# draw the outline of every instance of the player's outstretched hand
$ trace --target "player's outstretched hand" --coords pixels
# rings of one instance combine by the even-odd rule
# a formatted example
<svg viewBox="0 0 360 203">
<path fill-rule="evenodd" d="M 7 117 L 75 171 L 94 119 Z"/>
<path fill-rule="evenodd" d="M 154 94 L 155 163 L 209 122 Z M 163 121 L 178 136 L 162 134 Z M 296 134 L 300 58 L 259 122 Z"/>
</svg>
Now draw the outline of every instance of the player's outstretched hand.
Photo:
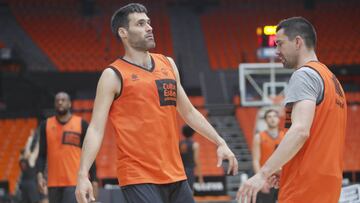
<svg viewBox="0 0 360 203">
<path fill-rule="evenodd" d="M 233 153 L 226 144 L 226 143 L 219 145 L 217 151 L 218 161 L 217 165 L 219 168 L 222 164 L 222 162 L 225 158 L 226 159 L 229 161 L 229 165 L 227 173 L 228 174 L 233 173 L 231 174 L 236 175 L 238 172 L 238 162 L 234 154 Z"/>
<path fill-rule="evenodd" d="M 78 179 L 78 180 L 75 193 L 76 197 L 78 203 L 87 203 L 93 201 L 95 201 L 92 184 L 91 183 L 87 177 L 83 177 L 79 176 Z"/>
<path fill-rule="evenodd" d="M 267 180 L 267 182 L 270 186 L 271 187 L 276 188 L 274 189 L 278 189 L 280 184 L 280 180 L 281 170 L 279 170 L 279 171 L 271 175 Z"/>
<path fill-rule="evenodd" d="M 259 173 L 258 173 L 252 177 L 245 182 L 239 189 L 236 196 L 237 200 L 242 203 L 256 203 L 256 201 L 257 193 L 262 189 L 265 184 L 266 180 L 266 178 Z"/>
</svg>

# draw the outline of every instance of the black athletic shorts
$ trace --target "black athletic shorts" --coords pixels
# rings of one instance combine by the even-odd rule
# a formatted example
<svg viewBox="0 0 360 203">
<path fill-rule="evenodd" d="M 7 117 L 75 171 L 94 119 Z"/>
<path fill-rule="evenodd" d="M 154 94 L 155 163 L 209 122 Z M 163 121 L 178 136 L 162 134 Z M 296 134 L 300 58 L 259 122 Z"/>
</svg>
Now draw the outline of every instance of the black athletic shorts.
<svg viewBox="0 0 360 203">
<path fill-rule="evenodd" d="M 49 187 L 48 191 L 49 203 L 77 203 L 75 195 L 75 191 L 76 187 L 74 186 L 70 187 Z"/>
<path fill-rule="evenodd" d="M 40 202 L 40 194 L 38 188 L 37 182 L 34 180 L 25 180 L 20 183 L 21 194 L 22 198 L 21 203 L 37 203 L 39 200 Z"/>
<path fill-rule="evenodd" d="M 192 192 L 187 181 L 183 180 L 178 182 L 167 184 L 142 184 L 130 185 L 121 187 L 122 191 L 127 203 L 195 203 Z"/>
<path fill-rule="evenodd" d="M 256 203 L 257 202 L 258 203 L 275 203 L 277 202 L 278 190 L 273 188 L 271 188 L 270 191 L 270 193 L 262 193 L 261 190 L 258 194 Z"/>
</svg>

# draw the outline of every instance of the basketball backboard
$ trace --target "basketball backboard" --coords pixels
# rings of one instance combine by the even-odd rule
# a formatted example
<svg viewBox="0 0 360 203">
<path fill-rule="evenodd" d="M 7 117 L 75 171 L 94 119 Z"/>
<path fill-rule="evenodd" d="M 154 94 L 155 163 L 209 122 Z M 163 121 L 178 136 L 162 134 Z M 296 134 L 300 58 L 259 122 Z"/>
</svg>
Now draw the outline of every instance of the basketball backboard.
<svg viewBox="0 0 360 203">
<path fill-rule="evenodd" d="M 239 65 L 239 83 L 240 91 L 241 105 L 246 106 L 264 106 L 277 104 L 282 102 L 284 90 L 293 71 L 292 69 L 285 69 L 281 63 L 243 63 Z"/>
</svg>

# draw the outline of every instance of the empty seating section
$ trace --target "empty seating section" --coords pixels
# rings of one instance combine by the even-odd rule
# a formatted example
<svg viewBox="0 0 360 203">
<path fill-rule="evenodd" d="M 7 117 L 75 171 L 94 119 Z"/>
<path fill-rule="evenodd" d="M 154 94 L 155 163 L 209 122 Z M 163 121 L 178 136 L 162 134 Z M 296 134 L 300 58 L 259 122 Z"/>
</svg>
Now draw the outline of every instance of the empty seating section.
<svg viewBox="0 0 360 203">
<path fill-rule="evenodd" d="M 360 116 L 359 118 L 360 110 L 360 92 L 346 92 L 346 96 L 348 103 L 347 130 L 345 144 L 345 150 L 344 154 L 345 158 L 345 162 L 344 165 L 345 171 L 360 171 L 360 136 L 359 138 L 360 132 Z"/>
<path fill-rule="evenodd" d="M 9 180 L 10 191 L 12 194 L 15 190 L 17 181 L 21 172 L 19 166 L 19 157 L 21 149 L 23 149 L 26 143 L 28 138 L 31 134 L 31 130 L 35 129 L 37 126 L 37 119 L 33 118 L 19 118 L 15 119 L 0 119 L 0 173 L 0 180 Z"/>
<path fill-rule="evenodd" d="M 52 61 L 60 71 L 70 71 L 74 72 L 83 71 L 101 71 L 108 65 L 118 57 L 122 56 L 124 52 L 120 41 L 111 33 L 110 26 L 110 21 L 113 10 L 106 11 L 103 13 L 88 17 L 83 16 L 80 12 L 81 8 L 78 1 L 70 0 L 68 4 L 53 0 L 40 6 L 35 6 L 40 4 L 20 1 L 10 2 L 14 13 L 19 23 L 34 41 Z M 156 44 L 156 48 L 150 51 L 157 53 L 173 56 L 173 50 L 171 38 L 169 20 L 164 7 L 149 7 L 153 11 L 150 15 L 154 32 Z M 115 8 L 119 7 L 124 4 L 120 3 Z"/>
<path fill-rule="evenodd" d="M 360 110 L 360 105 L 350 105 L 348 106 L 347 127 L 345 143 L 344 162 L 344 167 L 345 171 L 360 171 L 360 126 L 360 116 L 359 118 Z"/>
<path fill-rule="evenodd" d="M 360 6 L 342 6 L 337 4 L 323 3 L 318 3 L 315 10 L 298 9 L 301 8 L 301 4 L 295 8 L 290 6 L 283 8 L 271 6 L 258 7 L 250 6 L 236 6 L 229 4 L 210 10 L 201 16 L 202 27 L 212 70 L 237 68 L 239 63 L 254 62 L 264 62 L 256 58 L 257 42 L 256 28 L 266 25 L 275 25 L 282 19 L 293 16 L 304 16 L 312 22 L 317 30 L 318 40 L 317 53 L 320 60 L 329 65 L 343 65 L 360 64 L 360 42 L 358 35 L 360 28 L 352 19 L 356 19 L 360 18 Z M 336 32 L 336 30 L 341 30 L 341 32 Z"/>
<path fill-rule="evenodd" d="M 329 3 L 320 2 L 316 4 L 315 9 L 304 9 L 301 3 L 294 1 L 275 0 L 264 3 L 260 1 L 220 1 L 220 6 L 207 10 L 200 17 L 210 64 L 212 70 L 237 68 L 239 63 L 254 62 L 265 62 L 256 58 L 257 43 L 256 28 L 266 25 L 275 25 L 282 19 L 292 16 L 303 16 L 309 19 L 315 26 L 317 30 L 318 40 L 317 53 L 320 60 L 329 65 L 341 65 L 360 64 L 360 42 L 358 35 L 360 28 L 353 19 L 360 19 L 360 5 L 355 1 L 349 4 L 338 2 Z M 9 1 L 18 21 L 23 28 L 61 71 L 100 71 L 116 58 L 124 53 L 120 42 L 111 33 L 109 24 L 111 15 L 115 9 L 132 1 L 120 1 L 110 0 L 104 1 L 96 0 L 96 6 L 100 11 L 92 17 L 86 17 L 81 14 L 81 2 L 73 0 L 28 1 L 20 0 Z M 169 19 L 165 3 L 175 2 L 171 0 L 157 0 L 150 5 L 148 1 L 139 1 L 149 8 L 157 45 L 153 52 L 159 52 L 173 57 L 173 50 Z M 275 6 L 279 4 L 283 6 Z"/>
<path fill-rule="evenodd" d="M 116 167 L 109 167 L 109 163 L 116 163 L 116 141 L 113 130 L 112 126 L 108 122 L 106 129 L 103 142 L 100 151 L 96 160 L 97 169 L 99 178 L 116 178 Z M 205 138 L 196 133 L 193 139 L 200 144 L 200 161 L 202 165 L 202 173 L 205 175 L 223 175 L 224 173 L 223 169 L 216 167 L 217 159 L 216 150 L 216 146 L 211 142 Z M 85 120 L 90 121 L 93 104 L 93 100 L 74 100 L 73 105 L 74 113 L 80 116 L 82 116 Z M 207 111 L 204 107 L 204 97 L 190 97 L 190 100 L 195 107 L 205 116 L 207 115 Z M 179 131 L 181 135 L 181 129 L 184 124 L 184 122 L 178 114 L 178 121 Z"/>
</svg>

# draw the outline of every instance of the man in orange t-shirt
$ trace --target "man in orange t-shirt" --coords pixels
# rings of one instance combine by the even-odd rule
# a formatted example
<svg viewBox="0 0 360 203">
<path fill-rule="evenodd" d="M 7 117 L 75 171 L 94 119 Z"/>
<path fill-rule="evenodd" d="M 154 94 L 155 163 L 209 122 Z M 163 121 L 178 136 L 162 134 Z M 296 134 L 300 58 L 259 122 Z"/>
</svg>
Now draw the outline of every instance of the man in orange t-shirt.
<svg viewBox="0 0 360 203">
<path fill-rule="evenodd" d="M 255 135 L 253 141 L 252 153 L 253 163 L 253 168 L 255 173 L 259 173 L 260 169 L 275 150 L 280 143 L 284 136 L 284 132 L 279 129 L 279 114 L 276 110 L 272 109 L 267 109 L 264 114 L 264 119 L 267 125 L 267 129 Z M 277 198 L 277 190 L 272 188 L 271 188 L 269 184 L 265 183 L 265 184 L 259 193 L 258 203 L 269 203 L 276 202 Z"/>
<path fill-rule="evenodd" d="M 117 10 L 112 17 L 111 21 L 112 31 L 116 37 L 120 38 L 125 50 L 125 55 L 117 59 L 106 68 L 99 79 L 92 117 L 87 133 L 83 148 L 76 192 L 78 203 L 86 203 L 93 200 L 92 187 L 87 176 L 90 167 L 100 147 L 107 119 L 114 127 L 118 151 L 117 176 L 124 196 L 128 203 L 170 203 L 194 202 L 191 190 L 186 180 L 186 176 L 182 163 L 179 148 L 179 130 L 177 124 L 177 112 L 188 125 L 217 145 L 218 167 L 224 158 L 229 160 L 229 168 L 228 173 L 236 174 L 238 169 L 237 160 L 225 142 L 199 111 L 194 108 L 181 85 L 178 70 L 172 58 L 159 54 L 149 53 L 149 50 L 155 47 L 155 40 L 147 13 L 147 9 L 142 4 L 132 3 Z"/>
<path fill-rule="evenodd" d="M 282 167 L 279 196 L 279 203 L 337 203 L 340 195 L 342 182 L 343 156 L 344 143 L 345 139 L 347 106 L 344 92 L 335 75 L 323 64 L 319 62 L 315 53 L 316 41 L 316 32 L 311 23 L 302 17 L 292 17 L 278 23 L 276 36 L 277 54 L 284 67 L 295 69 L 290 79 L 289 84 L 285 91 L 285 98 L 286 118 L 285 123 L 286 135 L 278 147 L 256 175 L 251 178 L 239 189 L 237 197 L 243 200 L 247 198 L 255 203 L 258 191 L 262 188 L 266 181 L 273 183 L 276 179 L 272 175 Z"/>
</svg>

